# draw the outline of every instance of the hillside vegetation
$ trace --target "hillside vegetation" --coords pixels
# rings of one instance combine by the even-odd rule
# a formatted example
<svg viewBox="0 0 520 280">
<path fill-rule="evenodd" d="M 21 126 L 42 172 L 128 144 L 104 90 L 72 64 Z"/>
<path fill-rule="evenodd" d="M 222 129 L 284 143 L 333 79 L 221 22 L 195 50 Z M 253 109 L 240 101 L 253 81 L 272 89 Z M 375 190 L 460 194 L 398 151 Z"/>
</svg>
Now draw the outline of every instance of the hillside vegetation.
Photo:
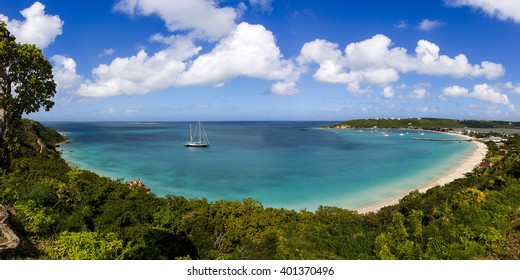
<svg viewBox="0 0 520 280">
<path fill-rule="evenodd" d="M 16 250 L 0 254 L 0 258 L 9 259 L 266 259 L 520 259 L 520 210 L 520 137 L 511 137 L 504 147 L 510 150 L 507 154 L 498 150 L 494 143 L 489 143 L 489 156 L 496 158 L 494 167 L 479 170 L 446 186 L 433 188 L 424 194 L 414 191 L 402 199 L 399 204 L 381 209 L 378 213 L 359 214 L 355 211 L 327 206 L 320 207 L 316 212 L 269 208 L 252 199 L 241 201 L 209 201 L 203 198 L 190 199 L 179 196 L 157 197 L 145 186 L 99 176 L 89 171 L 69 167 L 52 146 L 65 140 L 61 135 L 32 121 L 25 121 L 17 130 L 18 138 L 10 149 L 10 162 L 0 168 L 0 203 L 7 207 L 12 217 L 10 226 L 20 238 L 20 245 Z"/>
<path fill-rule="evenodd" d="M 375 119 L 363 119 L 351 120 L 328 126 L 331 128 L 370 128 L 374 127 L 385 128 L 403 128 L 418 129 L 420 128 L 434 130 L 470 128 L 497 128 L 516 129 L 520 129 L 520 122 L 490 121 L 466 120 L 438 119 L 434 118 L 379 118 Z"/>
</svg>

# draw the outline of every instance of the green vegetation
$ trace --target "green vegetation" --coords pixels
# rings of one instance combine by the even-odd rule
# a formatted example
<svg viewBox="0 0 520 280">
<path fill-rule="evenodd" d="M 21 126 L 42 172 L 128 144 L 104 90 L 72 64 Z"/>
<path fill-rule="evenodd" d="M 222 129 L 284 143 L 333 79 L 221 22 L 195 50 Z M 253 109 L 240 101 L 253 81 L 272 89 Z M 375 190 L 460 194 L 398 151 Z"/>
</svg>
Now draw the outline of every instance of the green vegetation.
<svg viewBox="0 0 520 280">
<path fill-rule="evenodd" d="M 41 50 L 34 45 L 17 43 L 15 37 L 7 30 L 5 22 L 0 19 L 0 161 L 5 163 L 8 159 L 9 147 L 17 144 L 12 142 L 13 137 L 12 133 L 12 129 L 17 126 L 23 114 L 27 114 L 38 111 L 42 106 L 45 110 L 49 110 L 55 103 L 51 100 L 56 92 L 56 85 L 53 79 L 52 68 L 51 64 L 44 56 Z"/>
<path fill-rule="evenodd" d="M 32 121 L 24 120 L 16 130 L 16 144 L 9 165 L 2 166 L 0 173 L 0 203 L 8 206 L 14 220 L 12 227 L 21 239 L 21 245 L 8 257 L 18 259 L 294 259 L 519 259 L 520 211 L 520 136 L 510 137 L 504 146 L 510 151 L 506 154 L 491 148 L 488 157 L 493 158 L 494 166 L 476 171 L 445 186 L 431 189 L 425 193 L 411 192 L 396 205 L 383 208 L 376 213 L 362 214 L 341 208 L 324 206 L 313 212 L 268 208 L 251 199 L 240 201 L 208 201 L 204 198 L 190 199 L 178 196 L 157 197 L 145 187 L 102 177 L 85 170 L 69 168 L 52 146 L 63 141 L 63 136 Z M 46 148 L 42 150 L 38 142 L 42 142 Z"/>
<path fill-rule="evenodd" d="M 379 118 L 377 119 L 364 119 L 352 120 L 329 126 L 329 128 L 370 128 L 374 127 L 383 128 L 402 128 L 419 129 L 419 128 L 433 130 L 458 129 L 463 128 L 495 128 L 516 129 L 520 129 L 520 122 L 490 121 L 462 120 L 441 119 L 429 118 L 407 118 L 403 119 L 397 118 Z"/>
</svg>

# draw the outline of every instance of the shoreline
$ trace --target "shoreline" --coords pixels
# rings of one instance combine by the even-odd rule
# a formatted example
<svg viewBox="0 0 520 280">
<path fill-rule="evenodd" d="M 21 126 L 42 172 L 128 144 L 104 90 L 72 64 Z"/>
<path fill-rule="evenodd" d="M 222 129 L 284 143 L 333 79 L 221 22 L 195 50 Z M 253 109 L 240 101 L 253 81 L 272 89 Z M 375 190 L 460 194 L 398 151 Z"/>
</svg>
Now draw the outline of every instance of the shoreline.
<svg viewBox="0 0 520 280">
<path fill-rule="evenodd" d="M 474 149 L 470 154 L 464 157 L 453 167 L 439 176 L 429 181 L 418 185 L 406 192 L 401 193 L 390 198 L 369 204 L 355 209 L 358 213 L 363 214 L 375 212 L 384 207 L 398 204 L 400 200 L 411 192 L 417 190 L 422 193 L 423 193 L 432 188 L 438 186 L 442 186 L 460 178 L 464 177 L 466 173 L 472 172 L 482 161 L 485 157 L 488 151 L 488 147 L 485 143 L 475 140 L 469 136 L 457 134 L 453 134 L 454 135 L 461 136 L 467 139 L 473 139 Z M 446 133 L 451 134 L 453 133 Z"/>
</svg>

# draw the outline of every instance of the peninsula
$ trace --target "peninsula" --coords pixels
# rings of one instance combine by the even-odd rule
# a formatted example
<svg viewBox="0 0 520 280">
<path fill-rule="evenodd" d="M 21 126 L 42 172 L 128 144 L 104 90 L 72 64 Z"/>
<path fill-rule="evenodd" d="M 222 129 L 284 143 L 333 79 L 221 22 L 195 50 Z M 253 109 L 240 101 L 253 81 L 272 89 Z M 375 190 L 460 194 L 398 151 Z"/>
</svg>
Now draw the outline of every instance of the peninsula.
<svg viewBox="0 0 520 280">
<path fill-rule="evenodd" d="M 373 118 L 371 119 L 361 119 L 351 120 L 328 126 L 328 128 L 371 128 L 375 127 L 382 128 L 393 128 L 398 129 L 402 128 L 415 129 L 424 129 L 440 131 L 447 131 L 457 129 L 471 128 L 476 129 L 518 129 L 520 133 L 520 122 L 497 121 L 479 120 L 458 120 L 434 118 Z"/>
</svg>

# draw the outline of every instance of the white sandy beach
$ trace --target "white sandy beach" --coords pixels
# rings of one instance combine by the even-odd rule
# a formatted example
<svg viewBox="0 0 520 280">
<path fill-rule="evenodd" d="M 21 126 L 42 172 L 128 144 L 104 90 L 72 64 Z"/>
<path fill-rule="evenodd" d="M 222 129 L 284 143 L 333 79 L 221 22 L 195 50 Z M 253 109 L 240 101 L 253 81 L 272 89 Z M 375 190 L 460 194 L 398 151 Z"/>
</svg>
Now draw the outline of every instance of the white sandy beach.
<svg viewBox="0 0 520 280">
<path fill-rule="evenodd" d="M 486 155 L 488 150 L 486 144 L 478 141 L 471 141 L 475 146 L 475 148 L 471 154 L 465 157 L 454 167 L 440 176 L 426 183 L 416 186 L 416 188 L 410 190 L 405 193 L 402 193 L 386 200 L 381 201 L 367 205 L 357 209 L 358 213 L 365 213 L 374 212 L 386 206 L 397 204 L 399 200 L 414 190 L 417 190 L 421 192 L 425 192 L 429 189 L 440 185 L 444 185 L 455 180 L 455 179 L 462 178 L 467 173 L 472 172 L 475 167 L 482 162 Z M 464 136 L 469 139 L 471 137 Z"/>
</svg>

